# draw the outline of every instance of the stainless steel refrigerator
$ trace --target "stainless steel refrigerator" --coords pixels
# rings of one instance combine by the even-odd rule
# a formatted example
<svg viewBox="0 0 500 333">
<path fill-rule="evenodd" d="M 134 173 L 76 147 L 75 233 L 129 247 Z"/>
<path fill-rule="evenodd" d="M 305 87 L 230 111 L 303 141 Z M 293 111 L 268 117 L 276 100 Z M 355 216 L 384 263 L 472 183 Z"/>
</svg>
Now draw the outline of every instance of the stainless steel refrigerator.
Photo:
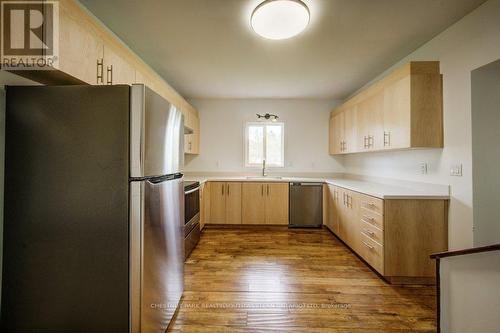
<svg viewBox="0 0 500 333">
<path fill-rule="evenodd" d="M 6 87 L 6 148 L 4 242 L 1 315 L 1 332 L 164 332 L 174 313 L 183 291 L 183 253 L 184 195 L 181 169 L 183 162 L 183 115 L 174 106 L 143 85 L 118 86 L 62 86 Z"/>
</svg>

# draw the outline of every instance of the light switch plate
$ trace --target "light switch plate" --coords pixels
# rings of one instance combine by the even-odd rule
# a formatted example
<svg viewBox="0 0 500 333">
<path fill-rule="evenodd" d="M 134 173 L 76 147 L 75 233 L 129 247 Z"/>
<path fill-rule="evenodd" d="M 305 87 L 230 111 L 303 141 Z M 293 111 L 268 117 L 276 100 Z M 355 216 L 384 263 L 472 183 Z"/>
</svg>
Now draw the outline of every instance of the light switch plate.
<svg viewBox="0 0 500 333">
<path fill-rule="evenodd" d="M 462 168 L 462 164 L 455 164 L 457 165 L 452 165 L 450 169 L 450 175 L 452 176 L 456 176 L 461 177 L 463 175 Z"/>
</svg>

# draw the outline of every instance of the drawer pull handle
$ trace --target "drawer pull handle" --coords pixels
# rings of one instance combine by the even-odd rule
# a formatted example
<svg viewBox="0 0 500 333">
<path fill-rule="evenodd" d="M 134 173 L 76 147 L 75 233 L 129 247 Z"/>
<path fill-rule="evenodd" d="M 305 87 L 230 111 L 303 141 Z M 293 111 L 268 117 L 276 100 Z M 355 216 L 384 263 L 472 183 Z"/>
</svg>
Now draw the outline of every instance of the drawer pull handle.
<svg viewBox="0 0 500 333">
<path fill-rule="evenodd" d="M 367 236 L 374 237 L 375 235 L 376 234 L 372 231 L 365 229 L 364 228 L 364 232 Z"/>
<path fill-rule="evenodd" d="M 375 249 L 374 248 L 373 246 L 363 241 L 362 242 L 365 246 L 371 250 Z"/>
<path fill-rule="evenodd" d="M 378 224 L 375 221 L 375 219 L 371 217 L 363 216 L 362 221 L 370 224 L 374 225 Z"/>
</svg>

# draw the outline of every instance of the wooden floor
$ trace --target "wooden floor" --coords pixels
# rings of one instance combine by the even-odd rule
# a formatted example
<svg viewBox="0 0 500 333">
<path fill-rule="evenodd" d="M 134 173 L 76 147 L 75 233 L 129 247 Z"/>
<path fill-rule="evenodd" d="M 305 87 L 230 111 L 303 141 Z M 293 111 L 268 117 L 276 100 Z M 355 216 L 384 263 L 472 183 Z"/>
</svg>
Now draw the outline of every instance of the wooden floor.
<svg viewBox="0 0 500 333">
<path fill-rule="evenodd" d="M 203 233 L 199 244 L 186 263 L 185 292 L 178 315 L 170 326 L 170 332 L 350 332 L 435 332 L 435 288 L 418 286 L 393 287 L 384 282 L 356 256 L 327 230 L 248 229 L 206 229 Z"/>
</svg>

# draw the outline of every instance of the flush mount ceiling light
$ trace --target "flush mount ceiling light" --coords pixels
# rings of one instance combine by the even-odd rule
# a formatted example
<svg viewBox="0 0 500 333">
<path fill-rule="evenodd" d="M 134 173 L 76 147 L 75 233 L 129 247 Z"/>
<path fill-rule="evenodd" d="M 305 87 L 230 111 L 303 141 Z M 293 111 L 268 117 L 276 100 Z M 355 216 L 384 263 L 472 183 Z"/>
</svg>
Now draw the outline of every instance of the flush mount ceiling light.
<svg viewBox="0 0 500 333">
<path fill-rule="evenodd" d="M 310 15 L 308 7 L 301 0 L 266 0 L 257 6 L 253 12 L 251 18 L 251 26 L 255 32 L 265 38 L 276 40 L 290 38 L 299 34 L 307 27 L 310 19 Z"/>
</svg>

